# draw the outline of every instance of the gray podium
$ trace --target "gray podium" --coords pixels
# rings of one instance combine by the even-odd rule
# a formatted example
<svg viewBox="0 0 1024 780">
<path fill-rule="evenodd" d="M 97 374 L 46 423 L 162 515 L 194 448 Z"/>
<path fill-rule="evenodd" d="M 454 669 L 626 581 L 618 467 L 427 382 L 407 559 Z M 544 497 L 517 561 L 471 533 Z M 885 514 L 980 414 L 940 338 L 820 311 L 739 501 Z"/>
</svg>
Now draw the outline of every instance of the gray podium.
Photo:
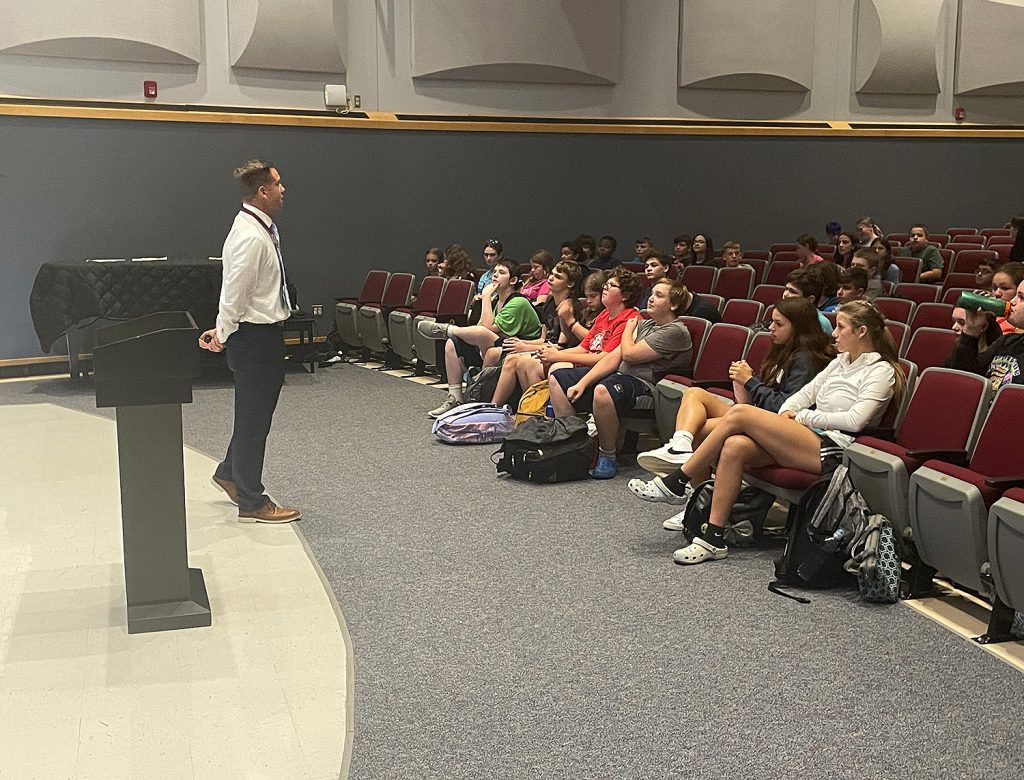
<svg viewBox="0 0 1024 780">
<path fill-rule="evenodd" d="M 129 634 L 211 625 L 211 613 L 201 569 L 188 567 L 187 553 L 181 404 L 192 402 L 191 380 L 199 374 L 198 328 L 188 312 L 160 312 L 97 330 L 93 361 L 97 407 L 116 407 L 116 414 L 128 628 Z"/>
</svg>

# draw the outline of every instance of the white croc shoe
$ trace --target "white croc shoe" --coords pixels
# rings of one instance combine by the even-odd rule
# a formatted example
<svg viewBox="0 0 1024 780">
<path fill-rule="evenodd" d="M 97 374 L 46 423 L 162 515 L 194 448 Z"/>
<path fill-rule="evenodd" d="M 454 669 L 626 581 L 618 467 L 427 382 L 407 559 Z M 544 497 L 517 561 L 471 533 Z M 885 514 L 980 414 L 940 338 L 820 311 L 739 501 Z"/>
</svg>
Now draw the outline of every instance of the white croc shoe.
<svg viewBox="0 0 1024 780">
<path fill-rule="evenodd" d="M 658 503 L 664 503 L 676 505 L 684 505 L 689 501 L 689 497 L 692 493 L 692 489 L 688 483 L 682 496 L 678 495 L 669 490 L 664 484 L 661 477 L 656 477 L 649 481 L 636 478 L 629 480 L 627 486 L 632 493 L 643 500 Z"/>
<path fill-rule="evenodd" d="M 674 551 L 673 557 L 674 563 L 685 565 L 697 564 L 709 560 L 719 560 L 727 557 L 728 547 L 716 547 L 700 537 L 695 537 L 689 546 Z"/>
</svg>

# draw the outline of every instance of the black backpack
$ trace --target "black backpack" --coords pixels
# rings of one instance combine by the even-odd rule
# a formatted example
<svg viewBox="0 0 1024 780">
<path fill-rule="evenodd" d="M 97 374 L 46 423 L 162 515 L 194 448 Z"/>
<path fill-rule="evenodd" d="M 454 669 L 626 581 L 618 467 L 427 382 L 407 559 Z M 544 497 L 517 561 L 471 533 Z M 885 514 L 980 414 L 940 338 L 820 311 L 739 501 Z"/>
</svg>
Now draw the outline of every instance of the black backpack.
<svg viewBox="0 0 1024 780">
<path fill-rule="evenodd" d="M 725 530 L 725 541 L 728 546 L 751 546 L 761 539 L 766 516 L 774 503 L 774 496 L 758 488 L 744 484 L 730 513 L 730 521 Z M 685 534 L 691 539 L 695 536 L 702 534 L 706 525 L 709 521 L 711 500 L 713 494 L 714 480 L 710 479 L 694 486 L 694 491 L 688 503 L 684 517 Z"/>
<path fill-rule="evenodd" d="M 501 371 L 500 365 L 495 367 L 479 368 L 474 367 L 469 369 L 467 383 L 463 398 L 465 403 L 490 403 L 493 397 Z"/>
<path fill-rule="evenodd" d="M 513 478 L 544 484 L 587 479 L 596 453 L 596 443 L 588 434 L 586 423 L 577 416 L 559 418 L 533 417 L 526 420 L 505 438 L 501 448 L 491 456 L 499 474 L 506 473 Z"/>
<path fill-rule="evenodd" d="M 814 589 L 856 586 L 856 577 L 843 567 L 850 558 L 848 547 L 857 532 L 849 527 L 850 515 L 860 511 L 850 509 L 854 502 L 842 493 L 848 482 L 845 468 L 840 468 L 836 473 L 819 478 L 802 495 L 790 527 L 784 555 L 775 562 L 775 580 L 768 585 L 770 591 L 803 603 L 810 603 L 809 599 L 784 592 L 781 588 L 787 586 Z M 829 499 L 830 489 L 835 500 L 830 501 L 824 512 L 820 512 L 824 501 Z M 816 513 L 818 522 L 814 523 Z"/>
</svg>

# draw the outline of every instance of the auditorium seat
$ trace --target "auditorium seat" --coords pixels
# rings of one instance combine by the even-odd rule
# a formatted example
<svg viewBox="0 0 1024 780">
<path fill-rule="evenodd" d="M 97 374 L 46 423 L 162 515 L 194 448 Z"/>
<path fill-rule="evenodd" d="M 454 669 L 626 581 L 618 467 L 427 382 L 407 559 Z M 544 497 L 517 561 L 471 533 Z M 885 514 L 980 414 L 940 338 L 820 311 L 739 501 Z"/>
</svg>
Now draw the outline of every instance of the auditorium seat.
<svg viewBox="0 0 1024 780">
<path fill-rule="evenodd" d="M 418 371 L 428 365 L 433 365 L 439 369 L 440 356 L 445 341 L 429 339 L 419 332 L 416 326 L 420 320 L 430 320 L 447 321 L 464 326 L 476 288 L 475 282 L 468 279 L 452 279 L 447 282 L 434 315 L 420 314 L 413 318 L 413 346 L 416 358 Z"/>
<path fill-rule="evenodd" d="M 1000 234 L 992 235 L 987 238 L 985 246 L 987 248 L 993 248 L 1000 245 L 1013 245 L 1014 239 L 1009 234 L 1008 230 Z"/>
<path fill-rule="evenodd" d="M 985 238 L 980 235 L 961 234 L 954 239 L 951 238 L 946 245 L 947 248 L 953 248 L 953 246 L 973 245 L 979 248 L 983 247 L 985 243 Z"/>
<path fill-rule="evenodd" d="M 344 347 L 359 350 L 363 346 L 358 331 L 358 322 L 357 313 L 360 306 L 369 305 L 379 305 L 390 277 L 390 272 L 379 270 L 371 270 L 365 278 L 359 295 L 355 298 L 343 298 L 336 301 L 335 321 L 337 328 L 338 336 Z"/>
<path fill-rule="evenodd" d="M 403 362 L 412 363 L 416 360 L 413 344 L 414 336 L 414 319 L 419 315 L 435 316 L 446 282 L 445 278 L 432 276 L 424 279 L 412 306 L 400 307 L 391 311 L 388 316 L 388 330 L 391 349 Z"/>
<path fill-rule="evenodd" d="M 946 304 L 955 306 L 957 301 L 962 293 L 973 291 L 974 287 L 951 287 L 943 291 L 941 302 Z"/>
<path fill-rule="evenodd" d="M 756 286 L 752 294 L 751 299 L 763 304 L 767 312 L 768 307 L 772 307 L 784 296 L 785 290 L 784 284 L 777 285 L 765 284 L 761 284 Z"/>
<path fill-rule="evenodd" d="M 718 271 L 713 288 L 711 292 L 722 297 L 726 300 L 735 299 L 749 299 L 755 284 L 755 271 L 751 268 L 735 267 L 737 268 L 723 268 Z"/>
<path fill-rule="evenodd" d="M 1024 508 L 1024 488 L 1010 488 L 990 508 L 988 519 L 987 544 L 990 568 L 989 578 L 994 600 L 989 624 L 985 634 L 975 639 L 980 643 L 986 644 L 1020 639 L 1009 634 L 1015 611 L 1024 613 Z"/>
<path fill-rule="evenodd" d="M 1024 437 L 1019 436 L 1020 410 L 1024 405 L 1024 386 L 1009 384 L 1000 388 L 987 415 L 976 445 L 966 466 L 962 464 L 968 452 L 944 453 L 944 459 L 929 459 L 910 476 L 908 495 L 908 509 L 915 545 L 922 561 L 958 584 L 982 592 L 985 587 L 981 577 L 981 567 L 988 559 L 988 541 L 987 526 L 989 508 L 1008 488 L 1024 486 Z"/>
<path fill-rule="evenodd" d="M 905 298 L 919 304 L 923 302 L 934 302 L 938 300 L 941 288 L 938 284 L 916 283 L 901 283 L 896 286 L 894 291 L 895 297 Z"/>
<path fill-rule="evenodd" d="M 921 270 L 921 259 L 910 257 L 901 257 L 895 256 L 891 258 L 891 263 L 900 269 L 900 283 L 916 283 L 919 277 Z"/>
<path fill-rule="evenodd" d="M 726 302 L 722 314 L 722 321 L 728 323 L 749 327 L 760 323 L 764 313 L 764 304 L 754 300 L 735 298 Z"/>
<path fill-rule="evenodd" d="M 909 324 L 911 332 L 923 327 L 929 327 L 939 329 L 950 329 L 952 324 L 952 313 L 954 307 L 948 304 L 927 302 L 917 305 Z"/>
<path fill-rule="evenodd" d="M 773 261 L 777 253 L 782 252 L 795 252 L 797 248 L 797 244 L 793 243 L 777 243 L 771 245 L 769 248 Z"/>
<path fill-rule="evenodd" d="M 905 323 L 894 320 L 886 320 L 885 324 L 893 338 L 896 348 L 898 354 L 902 354 L 902 351 L 906 344 L 910 330 L 909 326 Z"/>
<path fill-rule="evenodd" d="M 985 260 L 997 261 L 998 255 L 994 250 L 975 247 L 968 249 L 961 249 L 956 252 L 952 265 L 953 271 L 960 273 L 973 273 L 981 262 Z"/>
<path fill-rule="evenodd" d="M 390 342 L 388 335 L 387 318 L 392 309 L 408 306 L 415 278 L 411 273 L 393 273 L 389 279 L 381 300 L 379 304 L 369 304 L 359 307 L 357 314 L 357 322 L 359 337 L 365 351 L 372 354 L 385 356 L 387 364 L 393 362 L 394 358 L 387 360 Z M 370 356 L 364 353 L 364 357 Z"/>
<path fill-rule="evenodd" d="M 901 298 L 881 297 L 877 297 L 874 302 L 875 307 L 882 313 L 887 320 L 893 320 L 901 322 L 909 323 L 916 305 L 913 301 Z"/>
<path fill-rule="evenodd" d="M 683 269 L 681 281 L 691 292 L 700 293 L 712 293 L 718 269 L 710 266 L 688 266 Z"/>
<path fill-rule="evenodd" d="M 795 250 L 783 250 L 773 251 L 772 256 L 772 262 L 798 262 L 799 264 L 800 258 L 799 253 Z"/>
<path fill-rule="evenodd" d="M 942 366 L 951 351 L 958 335 L 950 328 L 941 328 L 921 327 L 913 332 L 902 356 L 916 365 L 921 372 L 927 368 Z"/>
<path fill-rule="evenodd" d="M 843 455 L 853 483 L 864 496 L 871 510 L 888 517 L 899 539 L 910 526 L 907 502 L 909 476 L 929 457 L 925 452 L 966 450 L 972 445 L 987 409 L 990 396 L 989 383 L 980 375 L 948 369 L 933 367 L 922 372 L 914 390 L 905 414 L 897 429 L 895 439 L 891 441 L 868 435 L 859 436 Z M 936 425 L 936 415 L 941 409 L 942 425 Z"/>
<path fill-rule="evenodd" d="M 941 286 L 942 294 L 949 288 L 967 288 L 975 286 L 975 274 L 972 272 L 963 273 L 957 272 L 947 274 L 944 278 Z"/>
<path fill-rule="evenodd" d="M 977 235 L 979 231 L 975 228 L 963 227 L 958 227 L 956 228 L 948 228 L 946 234 L 951 241 L 955 241 L 959 236 L 970 236 Z"/>
<path fill-rule="evenodd" d="M 785 286 L 787 275 L 800 266 L 797 261 L 777 261 L 773 260 L 768 267 L 767 273 L 765 277 L 765 284 L 770 285 Z"/>
</svg>

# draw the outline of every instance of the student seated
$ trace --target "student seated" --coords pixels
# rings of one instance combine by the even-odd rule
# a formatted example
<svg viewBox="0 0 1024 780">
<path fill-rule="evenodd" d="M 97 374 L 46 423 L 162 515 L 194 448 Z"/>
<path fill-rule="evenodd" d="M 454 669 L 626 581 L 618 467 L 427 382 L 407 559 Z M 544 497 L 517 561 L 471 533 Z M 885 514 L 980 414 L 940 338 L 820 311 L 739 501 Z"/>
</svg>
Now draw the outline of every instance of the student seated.
<svg viewBox="0 0 1024 780">
<path fill-rule="evenodd" d="M 683 288 L 684 307 L 680 315 L 702 318 L 712 323 L 721 322 L 722 318 L 718 308 L 691 291 L 684 285 L 679 285 Z"/>
<path fill-rule="evenodd" d="M 576 239 L 563 241 L 560 247 L 560 260 L 570 260 L 578 263 L 582 265 L 584 261 L 585 255 L 582 247 Z"/>
<path fill-rule="evenodd" d="M 468 254 L 460 244 L 452 244 L 444 249 L 442 260 L 438 265 L 439 274 L 446 279 L 465 280 L 475 280 L 472 262 Z"/>
<path fill-rule="evenodd" d="M 988 377 L 994 392 L 1005 384 L 1024 384 L 1024 333 L 1017 332 L 1001 335 L 986 349 L 979 349 L 979 339 L 984 336 L 991 320 L 985 310 L 965 311 L 965 324 L 950 354 L 944 363 L 945 367 L 967 371 Z M 1018 284 L 1007 320 L 1013 328 L 1024 328 L 1024 281 Z"/>
<path fill-rule="evenodd" d="M 993 295 L 1007 302 L 1012 302 L 1016 296 L 1018 286 L 1024 279 L 1024 263 L 1011 262 L 998 267 L 993 275 L 991 290 Z M 1008 321 L 1009 318 L 1000 316 L 995 319 L 1003 334 L 1008 334 L 1016 332 L 1018 327 Z"/>
<path fill-rule="evenodd" d="M 821 279 L 821 294 L 817 303 L 818 310 L 829 313 L 835 312 L 839 304 L 838 295 L 839 275 L 842 269 L 834 263 L 823 262 L 807 269 L 808 273 Z"/>
<path fill-rule="evenodd" d="M 910 227 L 908 243 L 899 249 L 899 257 L 913 257 L 921 260 L 921 272 L 918 279 L 922 283 L 941 283 L 944 263 L 938 249 L 929 243 L 927 229 L 923 224 L 916 224 Z"/>
<path fill-rule="evenodd" d="M 835 356 L 831 335 L 823 332 L 818 321 L 816 309 L 807 297 L 790 297 L 780 300 L 773 311 L 769 328 L 772 338 L 772 346 L 763 361 L 759 375 L 755 377 L 750 366 L 743 360 L 732 363 L 729 373 L 736 402 L 750 404 L 776 413 L 784 401 L 818 374 Z M 731 406 L 718 396 L 698 387 L 690 387 L 685 390 L 676 416 L 675 431 L 670 441 L 662 447 L 637 455 L 638 466 L 659 476 L 665 476 L 683 465 L 693 453 L 694 446 L 699 445 L 715 427 Z M 647 484 L 642 480 L 631 480 L 628 487 L 635 492 Z"/>
<path fill-rule="evenodd" d="M 430 247 L 425 254 L 425 276 L 439 276 L 440 274 L 438 267 L 442 261 L 443 257 L 442 249 L 435 247 Z"/>
<path fill-rule="evenodd" d="M 671 263 L 675 279 L 680 279 L 682 271 L 685 266 L 690 264 L 691 259 L 690 244 L 692 239 L 690 235 L 682 233 L 677 235 L 673 239 L 673 257 Z"/>
<path fill-rule="evenodd" d="M 722 267 L 731 268 L 741 267 L 744 268 L 753 268 L 749 264 L 741 262 L 743 258 L 741 245 L 734 241 L 727 241 L 723 246 Z"/>
<path fill-rule="evenodd" d="M 975 288 L 985 290 L 991 289 L 994 275 L 998 267 L 998 261 L 989 259 L 984 259 L 978 263 L 974 273 L 975 277 Z"/>
<path fill-rule="evenodd" d="M 881 256 L 874 246 L 866 250 L 859 250 L 855 252 L 850 268 L 859 267 L 865 271 L 867 282 L 865 290 L 865 295 L 868 300 L 873 301 L 882 293 L 882 287 L 879 272 Z"/>
<path fill-rule="evenodd" d="M 817 254 L 818 243 L 815 237 L 807 232 L 797 237 L 796 241 L 797 245 L 797 252 L 801 268 L 805 268 L 813 264 L 823 262 L 824 258 Z"/>
<path fill-rule="evenodd" d="M 483 290 L 480 321 L 477 325 L 463 326 L 423 319 L 417 326 L 420 333 L 431 339 L 445 339 L 445 364 L 449 393 L 444 403 L 428 412 L 428 416 L 435 418 L 462 404 L 462 378 L 468 366 L 485 366 L 484 355 L 488 349 L 501 347 L 505 338 L 515 337 L 534 340 L 541 334 L 541 325 L 536 311 L 527 299 L 516 292 L 517 279 L 515 263 L 501 259 L 492 267 L 492 281 Z"/>
<path fill-rule="evenodd" d="M 553 257 L 546 250 L 539 250 L 530 258 L 530 278 L 524 282 L 519 292 L 532 303 L 539 306 L 545 303 L 549 294 L 549 276 L 554 265 Z"/>
<path fill-rule="evenodd" d="M 992 316 L 987 316 L 987 329 L 982 335 L 978 337 L 978 351 L 984 351 L 991 344 L 1003 334 L 995 320 Z M 962 334 L 966 321 L 967 313 L 964 308 L 957 306 L 952 310 L 951 317 L 951 328 L 958 336 Z"/>
<path fill-rule="evenodd" d="M 586 266 L 593 262 L 596 258 L 596 246 L 595 239 L 590 234 L 580 234 L 575 239 L 582 249 L 583 254 L 580 263 L 581 266 Z"/>
<path fill-rule="evenodd" d="M 833 262 L 840 267 L 848 267 L 852 260 L 853 255 L 859 245 L 860 237 L 858 233 L 846 231 L 842 231 L 836 235 L 836 246 L 833 258 Z"/>
<path fill-rule="evenodd" d="M 556 416 L 568 416 L 581 411 L 591 411 L 597 427 L 599 450 L 597 463 L 590 473 L 594 479 L 610 479 L 617 474 L 616 451 L 619 428 L 619 416 L 635 407 L 639 399 L 652 396 L 651 384 L 666 374 L 688 368 L 692 359 L 692 344 L 689 331 L 679 317 L 684 305 L 684 287 L 670 280 L 664 279 L 654 287 L 648 307 L 650 319 L 631 318 L 626 324 L 618 350 L 605 354 L 593 368 L 569 368 L 553 370 L 549 377 L 550 399 Z"/>
<path fill-rule="evenodd" d="M 614 256 L 617 246 L 617 241 L 613 236 L 605 235 L 600 238 L 597 244 L 596 258 L 590 262 L 589 267 L 593 270 L 610 270 L 620 264 Z"/>
<path fill-rule="evenodd" d="M 665 254 L 655 249 L 646 251 L 644 262 L 646 286 L 642 293 L 638 305 L 640 309 L 645 309 L 654 286 L 662 279 L 666 278 L 669 270 L 669 261 Z"/>
<path fill-rule="evenodd" d="M 806 297 L 814 304 L 817 311 L 817 301 L 821 297 L 822 283 L 820 275 L 811 273 L 809 269 L 796 268 L 787 275 L 783 294 L 783 298 L 800 297 Z M 824 332 L 831 334 L 833 329 L 831 322 L 818 310 L 819 324 Z"/>
<path fill-rule="evenodd" d="M 601 309 L 593 323 L 578 346 L 564 349 L 554 344 L 547 345 L 538 352 L 538 357 L 548 368 L 549 372 L 558 368 L 589 367 L 596 365 L 604 354 L 617 349 L 628 321 L 641 315 L 635 307 L 641 291 L 640 277 L 621 266 L 610 272 L 596 272 L 587 277 L 584 284 L 585 290 L 589 291 L 592 285 L 599 285 Z M 574 333 L 579 334 L 579 322 L 574 327 Z"/>
<path fill-rule="evenodd" d="M 498 261 L 504 259 L 502 243 L 495 239 L 490 239 L 485 244 L 483 248 L 483 255 L 485 266 L 485 270 L 480 275 L 477 281 L 477 294 L 475 300 L 480 300 L 485 287 L 491 283 L 494 265 Z"/>
<path fill-rule="evenodd" d="M 572 348 L 577 346 L 587 331 L 584 325 L 589 307 L 594 306 L 594 319 L 600 309 L 601 283 L 596 284 L 597 292 L 587 292 L 588 305 L 582 304 L 576 296 L 583 270 L 580 265 L 572 261 L 560 261 L 552 270 L 548 279 L 550 294 L 540 313 L 542 328 L 541 336 L 535 340 L 506 339 L 502 350 L 506 352 L 498 382 L 490 402 L 500 405 L 507 403 L 517 388 L 524 390 L 531 385 L 544 379 L 548 367 L 538 355 L 550 343 L 562 348 Z"/>
<path fill-rule="evenodd" d="M 879 238 L 872 242 L 870 249 L 874 250 L 878 259 L 878 269 L 877 274 L 879 279 L 888 281 L 893 285 L 899 284 L 902 280 L 902 276 L 900 267 L 892 262 L 892 247 L 888 240 Z"/>
<path fill-rule="evenodd" d="M 640 263 L 644 263 L 645 253 L 651 249 L 652 249 L 652 242 L 650 238 L 645 236 L 636 239 L 635 244 L 635 256 L 632 262 Z"/>
<path fill-rule="evenodd" d="M 875 239 L 880 238 L 884 235 L 884 231 L 874 221 L 872 217 L 868 216 L 864 216 L 857 221 L 856 225 L 858 236 L 858 245 L 861 249 L 869 247 Z"/>
<path fill-rule="evenodd" d="M 728 552 L 723 536 L 741 487 L 744 470 L 751 467 L 780 466 L 820 475 L 841 460 L 842 453 L 858 432 L 880 420 L 891 400 L 897 402 L 907 388 L 894 343 L 881 314 L 867 301 L 854 301 L 839 308 L 834 336 L 839 355 L 807 385 L 783 402 L 778 414 L 743 403 L 730 408 L 679 471 L 649 481 L 638 495 L 646 500 L 685 506 L 692 492 L 692 486 L 710 478 L 712 466 L 716 466 L 709 524 L 687 546 L 675 551 L 673 558 L 679 564 L 693 564 L 725 558 Z M 677 517 L 681 520 L 686 508 Z"/>
<path fill-rule="evenodd" d="M 853 265 L 851 268 L 843 270 L 840 275 L 837 291 L 837 297 L 839 305 L 856 300 L 867 300 L 866 292 L 868 284 L 867 272 L 862 268 Z M 859 250 L 872 254 L 871 250 Z"/>
<path fill-rule="evenodd" d="M 715 260 L 712 239 L 705 233 L 696 233 L 693 237 L 690 246 L 690 260 L 688 265 L 701 266 L 713 266 L 717 267 L 721 264 Z"/>
</svg>

